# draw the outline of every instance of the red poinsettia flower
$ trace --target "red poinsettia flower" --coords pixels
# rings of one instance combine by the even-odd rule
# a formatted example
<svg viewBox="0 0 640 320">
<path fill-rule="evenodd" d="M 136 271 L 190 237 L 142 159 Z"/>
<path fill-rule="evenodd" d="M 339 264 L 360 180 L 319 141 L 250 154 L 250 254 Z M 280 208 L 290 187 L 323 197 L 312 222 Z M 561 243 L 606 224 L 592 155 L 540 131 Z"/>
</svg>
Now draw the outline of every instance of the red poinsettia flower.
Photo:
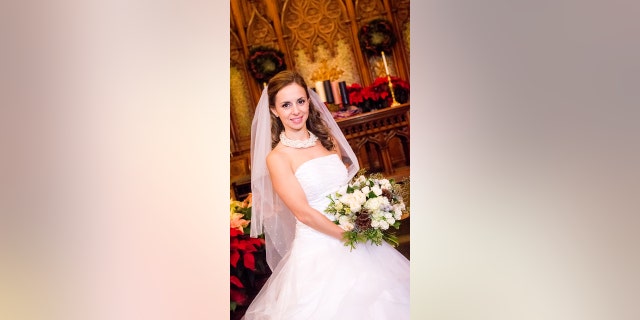
<svg viewBox="0 0 640 320">
<path fill-rule="evenodd" d="M 352 105 L 357 105 L 361 103 L 362 103 L 364 99 L 361 92 L 363 88 L 359 85 L 359 84 L 355 83 L 347 87 L 347 91 L 349 95 L 349 99 Z"/>
<path fill-rule="evenodd" d="M 238 277 L 234 275 L 232 275 L 231 274 L 230 279 L 231 284 L 232 284 L 239 288 L 244 288 L 244 286 Z"/>
<path fill-rule="evenodd" d="M 241 256 L 243 259 L 243 264 L 245 268 L 255 271 L 255 259 L 254 252 L 255 252 L 264 245 L 264 239 L 258 238 L 245 237 L 243 232 L 239 231 L 238 229 L 230 228 L 231 237 L 230 242 L 230 262 L 232 267 L 236 268 Z"/>
<path fill-rule="evenodd" d="M 230 292 L 230 297 L 232 302 L 234 302 L 239 305 L 245 305 L 247 301 L 248 298 L 246 293 L 237 289 L 231 287 Z"/>
</svg>

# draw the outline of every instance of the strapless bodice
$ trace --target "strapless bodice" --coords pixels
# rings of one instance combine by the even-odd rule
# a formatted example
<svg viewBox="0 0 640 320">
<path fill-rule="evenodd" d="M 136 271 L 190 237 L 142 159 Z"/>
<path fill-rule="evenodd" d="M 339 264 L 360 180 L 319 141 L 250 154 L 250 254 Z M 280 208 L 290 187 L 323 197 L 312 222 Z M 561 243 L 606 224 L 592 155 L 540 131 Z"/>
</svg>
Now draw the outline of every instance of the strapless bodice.
<svg viewBox="0 0 640 320">
<path fill-rule="evenodd" d="M 337 191 L 341 185 L 348 183 L 348 174 L 345 166 L 337 154 L 330 154 L 332 155 L 323 156 L 312 159 L 305 162 L 298 167 L 295 174 L 305 193 L 309 204 L 314 208 L 323 213 L 330 201 L 327 196 L 331 193 Z"/>
</svg>

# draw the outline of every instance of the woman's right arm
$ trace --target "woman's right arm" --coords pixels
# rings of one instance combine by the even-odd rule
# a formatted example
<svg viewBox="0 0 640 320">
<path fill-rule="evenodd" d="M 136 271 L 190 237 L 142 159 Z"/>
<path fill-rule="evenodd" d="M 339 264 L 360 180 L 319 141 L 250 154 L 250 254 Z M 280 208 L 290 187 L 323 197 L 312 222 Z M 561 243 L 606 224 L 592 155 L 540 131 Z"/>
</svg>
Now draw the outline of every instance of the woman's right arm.
<svg viewBox="0 0 640 320">
<path fill-rule="evenodd" d="M 274 190 L 300 222 L 320 232 L 324 233 L 337 239 L 342 240 L 344 230 L 334 223 L 321 213 L 310 206 L 307 200 L 306 195 L 294 174 L 285 156 L 272 152 L 267 158 L 267 165 L 271 178 Z"/>
</svg>

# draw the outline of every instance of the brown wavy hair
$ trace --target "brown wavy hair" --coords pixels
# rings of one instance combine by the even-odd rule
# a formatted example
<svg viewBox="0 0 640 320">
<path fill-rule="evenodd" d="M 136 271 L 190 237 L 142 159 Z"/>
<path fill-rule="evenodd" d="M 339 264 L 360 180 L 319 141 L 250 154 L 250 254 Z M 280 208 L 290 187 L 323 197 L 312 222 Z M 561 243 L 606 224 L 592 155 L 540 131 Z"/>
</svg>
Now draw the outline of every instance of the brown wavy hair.
<svg viewBox="0 0 640 320">
<path fill-rule="evenodd" d="M 275 96 L 281 89 L 293 83 L 297 84 L 304 88 L 309 102 L 309 114 L 306 123 L 307 129 L 315 134 L 323 146 L 329 151 L 333 150 L 335 146 L 326 124 L 321 117 L 321 115 L 317 108 L 309 98 L 308 87 L 305 81 L 301 75 L 294 71 L 288 70 L 284 70 L 272 77 L 269 82 L 267 90 L 270 108 L 275 108 Z M 285 129 L 280 119 L 270 112 L 271 122 L 272 149 L 280 142 L 280 133 Z"/>
</svg>

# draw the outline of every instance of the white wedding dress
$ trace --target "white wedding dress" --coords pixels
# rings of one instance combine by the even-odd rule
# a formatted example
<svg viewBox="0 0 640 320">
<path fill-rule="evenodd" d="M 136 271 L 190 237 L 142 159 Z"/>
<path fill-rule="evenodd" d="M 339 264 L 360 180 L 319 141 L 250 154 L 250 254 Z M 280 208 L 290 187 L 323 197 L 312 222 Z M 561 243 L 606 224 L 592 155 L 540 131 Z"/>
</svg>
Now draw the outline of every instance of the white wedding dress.
<svg viewBox="0 0 640 320">
<path fill-rule="evenodd" d="M 246 312 L 244 320 L 261 319 L 281 320 L 288 319 L 298 319 L 303 320 L 354 319 L 371 320 L 375 319 L 396 320 L 409 319 L 409 261 L 394 248 L 386 243 L 380 246 L 369 244 L 359 244 L 352 251 L 340 241 L 317 231 L 297 221 L 295 238 L 291 250 L 285 255 Z M 295 174 L 306 194 L 308 200 L 312 207 L 323 213 L 330 200 L 326 196 L 348 182 L 346 168 L 336 154 L 312 159 L 300 165 Z"/>
</svg>

